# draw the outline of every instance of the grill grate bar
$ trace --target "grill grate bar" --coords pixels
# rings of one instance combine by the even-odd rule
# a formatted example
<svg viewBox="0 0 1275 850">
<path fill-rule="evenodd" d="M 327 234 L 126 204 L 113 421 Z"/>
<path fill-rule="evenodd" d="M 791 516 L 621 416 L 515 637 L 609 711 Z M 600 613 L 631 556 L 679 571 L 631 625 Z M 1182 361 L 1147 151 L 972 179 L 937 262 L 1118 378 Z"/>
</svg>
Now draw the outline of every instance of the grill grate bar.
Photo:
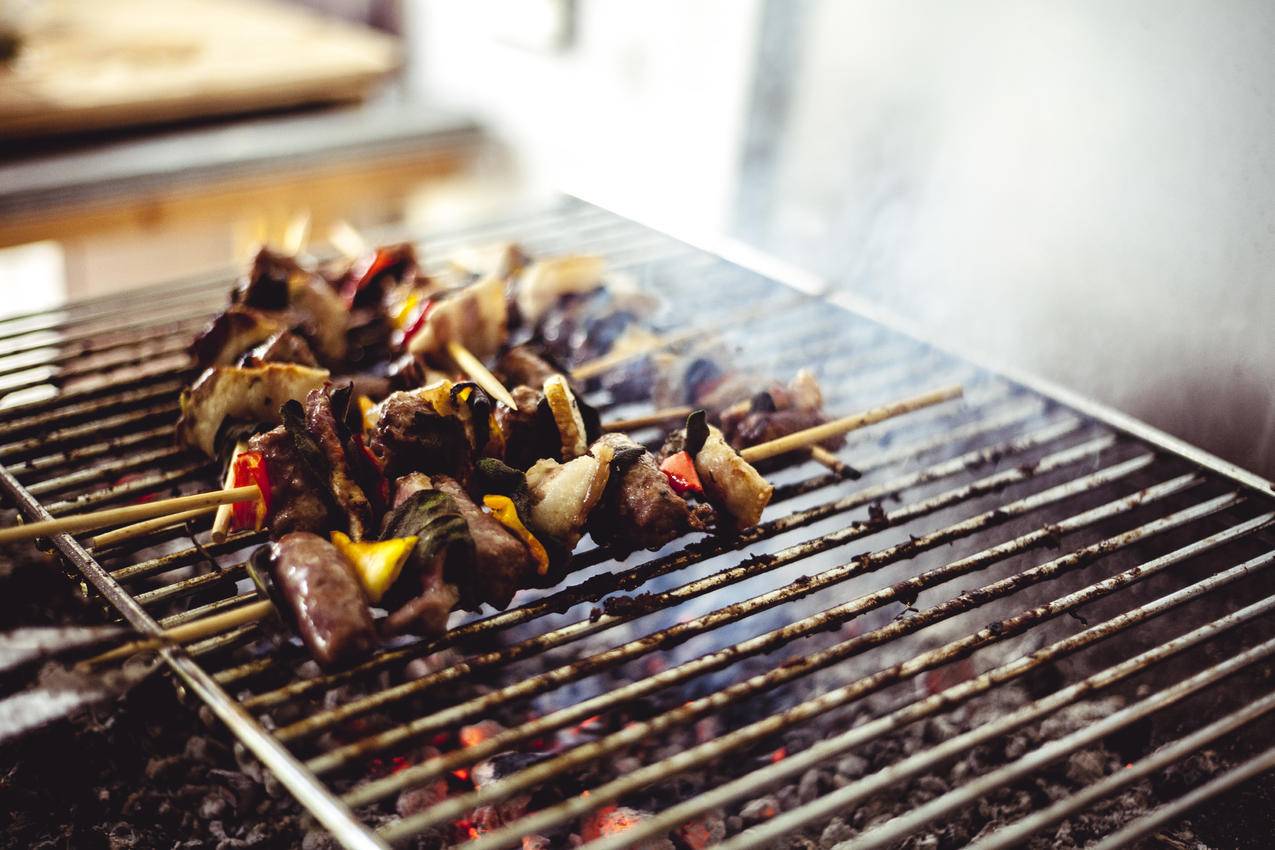
<svg viewBox="0 0 1275 850">
<path fill-rule="evenodd" d="M 293 671 L 306 657 L 294 640 L 270 652 L 229 650 L 257 641 L 264 632 L 252 623 L 163 654 L 166 661 L 349 847 L 383 846 L 468 808 L 590 764 L 637 742 L 791 685 L 817 690 L 794 707 L 605 782 L 588 797 L 544 808 L 466 847 L 481 850 L 596 809 L 613 798 L 678 775 L 977 651 L 1016 647 L 1012 637 L 1196 555 L 1232 543 L 1249 558 L 1275 517 L 1245 501 L 1255 489 L 1268 498 L 1271 485 L 1115 414 L 1029 381 L 1013 384 L 881 324 L 807 296 L 779 298 L 770 278 L 587 205 L 570 202 L 541 213 L 456 230 L 424 244 L 425 269 L 442 270 L 447 248 L 513 238 L 536 254 L 594 251 L 665 299 L 665 319 L 719 310 L 724 300 L 777 307 L 719 331 L 726 351 L 740 351 L 733 363 L 784 380 L 798 367 L 814 367 L 830 409 L 856 409 L 938 382 L 965 383 L 967 397 L 852 436 L 839 456 L 865 473 L 854 486 L 808 462 L 775 471 L 776 492 L 765 523 L 733 539 L 703 537 L 626 567 L 604 546 L 577 553 L 577 567 L 595 572 L 508 610 L 470 618 L 444 636 L 383 650 L 358 667 L 301 681 Z M 29 519 L 215 482 L 212 464 L 172 448 L 176 391 L 191 375 L 184 353 L 190 333 L 223 303 L 231 273 L 222 273 L 0 321 L 0 463 L 0 485 Z M 108 573 L 68 536 L 54 543 L 131 621 L 169 628 L 258 598 L 247 586 L 242 558 L 265 535 L 245 532 L 214 546 L 181 539 L 208 531 L 211 517 L 137 538 L 107 552 Z M 857 735 L 879 736 L 1025 675 L 1053 658 L 1079 650 L 1275 563 L 1264 555 L 941 692 L 938 699 L 908 698 L 874 721 L 708 790 L 592 847 L 617 848 L 664 835 L 689 818 L 831 757 Z M 371 834 L 346 805 L 363 805 L 599 714 L 613 715 L 647 696 L 679 703 L 678 687 L 710 688 L 708 695 L 656 713 L 599 740 L 575 745 L 524 771 Z M 453 750 L 377 780 L 362 779 L 338 799 L 317 779 L 434 731 L 439 733 L 552 691 L 555 708 L 476 745 Z M 865 615 L 879 623 L 887 608 L 986 568 L 985 584 L 863 634 L 819 637 L 821 650 L 750 674 L 765 655 Z M 954 619 L 960 638 L 822 694 L 814 673 Z M 1096 785 L 987 839 L 1007 843 L 1083 808 L 1208 740 L 1200 732 L 1104 785 Z M 645 678 L 628 678 L 600 693 L 583 679 L 620 672 L 621 665 L 693 639 L 706 648 Z M 979 614 L 1024 590 L 1058 578 L 1055 600 L 975 631 Z M 835 793 L 873 795 L 927 766 L 904 759 Z M 1126 570 L 1072 592 L 1084 568 L 1128 547 L 1142 571 Z M 390 728 L 357 740 L 316 734 L 382 708 Z M 410 682 L 394 667 L 448 646 L 462 659 Z M 819 819 L 825 797 L 760 825 L 773 837 Z M 580 613 L 612 593 L 643 589 L 643 601 L 585 620 Z M 1009 562 L 1070 535 L 1069 553 L 1023 570 Z M 1205 728 L 1221 736 L 1266 706 L 1258 703 Z M 881 533 L 876 549 L 839 563 L 838 548 Z M 268 734 L 248 713 L 275 708 L 284 727 Z M 1225 617 L 1198 631 L 1201 644 L 1241 621 Z M 650 404 L 606 404 L 607 416 L 641 414 Z M 975 553 L 944 562 L 936 550 L 954 542 Z M 477 697 L 444 685 L 497 680 Z M 1208 784 L 1220 788 L 1261 762 L 1264 755 Z M 806 560 L 823 554 L 813 578 L 791 579 Z M 784 536 L 781 549 L 749 558 L 747 549 Z M 725 847 L 757 846 L 754 830 L 732 838 Z M 559 649 L 520 675 L 513 664 Z M 746 638 L 734 640 L 727 626 L 749 619 Z M 1195 543 L 1148 561 L 1148 557 L 1196 536 Z M 905 562 L 875 582 L 853 580 Z M 237 704 L 220 688 L 233 683 L 244 695 Z M 624 626 L 659 610 L 660 623 Z M 866 519 L 838 518 L 871 505 Z M 660 578 L 699 565 L 678 582 Z M 1093 683 L 1073 692 L 1073 702 L 1093 692 Z M 900 499 L 894 511 L 878 508 L 884 499 Z M 426 694 L 425 713 L 408 701 Z M 656 442 L 658 428 L 633 436 Z M 960 805 L 950 794 L 931 806 Z M 1185 811 L 1177 801 L 1156 814 Z M 745 592 L 725 589 L 755 579 Z"/>
<path fill-rule="evenodd" d="M 649 827 L 653 832 L 665 824 L 669 828 L 709 810 L 743 798 L 907 726 L 961 704 L 1004 683 L 1018 680 L 1029 672 L 1112 637 L 1211 592 L 1230 585 L 1275 563 L 1275 553 L 1268 553 L 1166 595 L 967 680 L 798 752 L 770 767 L 740 777 L 656 815 Z M 752 842 L 772 841 L 805 825 L 820 822 L 912 776 L 916 776 L 985 740 L 1009 733 L 1077 701 L 1275 609 L 1275 597 L 1271 597 L 1152 648 L 1027 705 L 983 727 L 944 742 L 764 823 L 747 833 Z M 1195 543 L 1180 559 L 1189 558 L 1258 530 L 1270 514 Z M 647 828 L 644 824 L 633 837 L 641 839 Z"/>
<path fill-rule="evenodd" d="M 878 591 L 833 607 L 780 628 L 659 673 L 655 675 L 527 723 L 473 746 L 452 752 L 359 787 L 344 797 L 348 804 L 358 806 L 494 754 L 512 744 L 602 713 L 609 708 L 756 654 L 767 652 L 794 640 L 838 626 L 872 610 L 985 567 L 992 562 L 986 557 L 974 557 L 953 562 Z M 1185 490 L 1193 482 L 1183 478 L 1150 489 L 1133 500 L 1122 499 L 1065 520 L 1067 530 L 1077 530 Z M 863 644 L 850 641 L 814 656 L 806 664 L 782 666 L 764 678 L 764 687 L 747 688 L 747 695 L 774 688 L 838 662 L 862 650 Z M 684 706 L 674 723 L 687 724 L 718 708 L 713 701 L 703 700 Z"/>
<path fill-rule="evenodd" d="M 927 452 L 1017 424 L 1039 412 L 1038 404 L 1029 404 L 998 415 L 976 420 L 965 427 L 948 430 L 926 440 L 901 446 L 854 464 L 865 474 L 923 456 Z M 301 681 L 275 691 L 250 698 L 244 704 L 250 707 L 265 707 L 374 672 L 440 648 L 438 641 L 424 641 L 406 648 L 386 652 L 350 670 Z M 690 557 L 693 550 L 697 559 L 723 553 L 797 527 L 803 517 L 791 516 L 763 524 L 763 531 L 751 532 L 733 547 L 722 544 L 710 552 L 708 541 L 701 541 L 691 550 L 657 559 L 628 572 L 613 589 L 636 587 L 648 580 L 696 562 L 689 560 L 662 568 L 665 561 Z M 578 585 L 532 603 L 536 611 L 523 613 L 524 606 L 460 626 L 444 637 L 450 643 L 495 628 L 513 625 L 573 603 L 582 586 Z M 838 502 L 838 512 L 858 507 L 911 486 L 928 482 L 963 469 L 973 469 L 979 461 L 980 452 L 972 451 L 948 462 L 955 471 L 947 474 L 940 469 L 922 470 L 903 479 L 914 483 L 906 485 L 897 481 Z M 837 475 L 825 475 L 777 488 L 774 501 L 779 502 L 838 483 Z M 278 661 L 274 656 L 218 673 L 218 680 L 227 683 L 257 674 Z M 1004 443 L 981 451 L 982 458 L 1021 453 L 1032 447 L 1025 444 Z M 1059 437 L 1081 426 L 1077 419 L 1063 419 L 1053 425 Z M 602 562 L 604 557 L 596 549 L 577 556 L 581 563 Z M 581 601 L 597 601 L 604 593 L 593 591 Z M 591 580 L 585 588 L 599 583 Z M 1048 431 L 1041 439 L 1050 439 Z"/>
<path fill-rule="evenodd" d="M 1220 738 L 1234 732 L 1275 709 L 1275 691 L 1157 751 L 1151 756 L 1130 764 L 1121 772 L 1107 776 L 1074 795 L 1001 830 L 996 831 L 982 840 L 970 845 L 970 850 L 1001 850 L 1014 846 L 1034 833 L 1101 799 L 1114 793 L 1188 756 Z"/>
<path fill-rule="evenodd" d="M 1130 823 L 1117 832 L 1091 846 L 1090 850 L 1114 850 L 1129 846 L 1184 816 L 1209 800 L 1230 790 L 1275 768 L 1275 748 L 1271 748 L 1232 770 L 1206 782 L 1177 799 Z"/>
<path fill-rule="evenodd" d="M 591 790 L 590 796 L 574 798 L 539 811 L 486 835 L 469 845 L 470 850 L 495 850 L 517 840 L 517 836 L 556 826 L 596 809 L 628 793 L 692 769 L 876 691 L 1000 641 L 1065 612 L 1063 608 L 1044 606 L 1027 612 L 1015 621 L 1002 621 L 997 628 L 986 627 L 973 634 L 846 685 L 656 763 L 645 766 Z M 968 591 L 908 618 L 851 639 L 846 643 L 863 646 L 883 643 L 979 605 L 1087 564 L 1107 554 L 1235 505 L 1241 498 L 1232 493 L 1196 505 L 981 588 Z M 580 746 L 562 756 L 535 765 L 462 797 L 453 797 L 420 814 L 386 825 L 379 832 L 393 842 L 446 814 L 455 817 L 453 806 L 467 805 L 468 809 L 496 802 L 610 750 L 628 746 L 661 729 L 661 724 L 639 721 L 604 739 Z M 735 693 L 755 680 L 751 679 L 706 698 L 724 706 L 734 701 Z M 678 709 L 663 716 L 671 723 L 684 710 Z M 796 662 L 803 665 L 819 653 Z"/>
<path fill-rule="evenodd" d="M 1054 761 L 1179 701 L 1209 685 L 1229 676 L 1258 661 L 1275 656 L 1275 638 L 1253 647 L 1165 689 L 1157 691 L 1146 698 L 1064 737 L 1047 743 L 1012 763 L 969 781 L 961 787 L 877 828 L 844 845 L 845 849 L 866 850 L 887 846 L 923 825 L 977 799 L 988 791 L 1026 776 Z"/>
<path fill-rule="evenodd" d="M 650 604 L 663 607 L 770 572 L 875 533 L 1031 477 L 1095 458 L 1102 450 L 1110 446 L 1110 438 L 1101 438 L 1045 457 L 1032 471 L 1015 467 L 885 514 L 881 522 L 853 522 L 848 526 L 774 552 L 765 558 L 751 558 L 737 565 L 650 597 Z M 480 667 L 490 666 L 544 651 L 637 617 L 637 612 L 626 616 L 604 614 L 474 658 L 432 674 L 313 715 L 277 731 L 283 741 L 315 733 L 353 715 L 380 708 Z M 949 527 L 925 538 L 927 545 L 937 545 L 1003 523 L 1010 518 L 1071 495 L 1093 489 L 1145 468 L 1153 458 L 1145 455 L 1031 496 Z M 757 611 L 817 590 L 818 578 L 805 582 L 795 582 L 782 589 L 720 610 L 733 621 L 754 607 Z M 829 584 L 875 569 L 925 548 L 918 542 L 883 550 L 890 553 L 874 562 L 865 557 L 821 574 Z M 658 647 L 649 640 L 634 649 L 649 653 Z M 534 680 L 527 679 L 512 687 L 528 689 Z M 691 633 L 689 622 L 673 628 L 680 632 Z M 572 674 L 584 664 L 569 665 Z M 534 684 L 549 683 L 542 678 L 536 678 Z M 862 493 L 850 499 L 862 500 Z"/>
</svg>

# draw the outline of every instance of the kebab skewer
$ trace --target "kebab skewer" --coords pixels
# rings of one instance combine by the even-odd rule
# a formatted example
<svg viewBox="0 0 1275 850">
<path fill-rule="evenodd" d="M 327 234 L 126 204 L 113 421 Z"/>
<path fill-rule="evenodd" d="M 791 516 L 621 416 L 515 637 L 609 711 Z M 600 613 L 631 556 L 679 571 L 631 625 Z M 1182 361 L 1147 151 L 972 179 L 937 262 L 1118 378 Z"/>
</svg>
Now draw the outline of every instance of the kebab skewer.
<svg viewBox="0 0 1275 850">
<path fill-rule="evenodd" d="M 587 531 L 602 543 L 617 529 L 628 546 L 662 545 L 688 528 L 645 523 L 642 511 L 652 511 L 652 493 L 684 476 L 685 492 L 701 489 L 707 499 L 739 529 L 757 522 L 771 492 L 770 485 L 697 412 L 685 428 L 671 435 L 662 452 L 662 470 L 648 452 L 620 435 L 602 436 L 585 454 L 565 462 L 542 460 L 525 475 L 486 458 L 475 464 L 473 489 L 492 491 L 482 498 L 491 513 L 482 510 L 458 481 L 447 476 L 409 472 L 396 482 L 395 505 L 382 524 L 384 539 L 357 543 L 338 531 L 330 543 L 311 531 L 291 531 L 253 556 L 254 580 L 275 605 L 238 609 L 248 622 L 272 610 L 282 610 L 318 662 L 337 667 L 365 654 L 377 633 L 440 633 L 454 604 L 466 607 L 478 600 L 503 608 L 519 588 L 556 584 L 568 568 L 564 561 L 543 570 L 546 560 L 526 556 L 515 546 L 526 541 L 494 519 L 501 511 L 527 504 L 525 532 L 567 547 Z M 754 455 L 771 457 L 828 437 L 959 396 L 959 387 L 950 387 L 843 418 L 769 444 L 756 445 Z M 192 641 L 228 627 L 222 614 L 179 627 L 179 631 L 111 652 L 110 659 L 163 641 Z M 369 604 L 390 606 L 409 593 L 416 593 L 388 614 L 380 631 L 370 625 Z M 690 471 L 669 466 L 669 460 L 690 457 Z M 636 539 L 628 530 L 635 521 L 649 537 Z M 300 587 L 321 586 L 319 593 L 305 596 Z M 705 505 L 690 523 L 704 523 Z M 482 574 L 481 566 L 498 567 L 494 574 Z M 456 564 L 468 569 L 448 572 Z M 313 561 L 314 578 L 306 573 Z M 398 586 L 406 578 L 411 588 Z"/>
</svg>

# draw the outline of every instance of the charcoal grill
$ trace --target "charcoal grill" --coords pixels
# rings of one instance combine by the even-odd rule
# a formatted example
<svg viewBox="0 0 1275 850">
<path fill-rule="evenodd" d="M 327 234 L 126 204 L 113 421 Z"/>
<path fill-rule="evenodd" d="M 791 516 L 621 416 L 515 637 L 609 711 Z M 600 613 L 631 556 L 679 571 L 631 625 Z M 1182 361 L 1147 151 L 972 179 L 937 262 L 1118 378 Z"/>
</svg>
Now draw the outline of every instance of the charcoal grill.
<svg viewBox="0 0 1275 850">
<path fill-rule="evenodd" d="M 649 816 L 587 845 L 612 850 L 659 838 L 715 810 L 727 810 L 897 733 L 1021 686 L 1028 698 L 837 787 L 827 787 L 725 839 L 727 848 L 780 846 L 782 837 L 807 833 L 972 751 L 1076 706 L 1116 693 L 1121 707 L 851 835 L 838 847 L 888 847 L 1103 740 L 1155 723 L 1155 736 L 1126 766 L 979 837 L 978 848 L 1011 847 L 1182 761 L 1203 748 L 1229 746 L 1227 764 L 1176 796 L 1164 795 L 1102 839 L 1102 848 L 1129 846 L 1275 765 L 1255 729 L 1275 705 L 1265 679 L 1275 651 L 1271 483 L 1123 416 L 1039 382 L 978 366 L 929 345 L 887 315 L 746 251 L 698 248 L 573 198 L 507 220 L 424 238 L 421 251 L 433 261 L 461 245 L 513 238 L 536 252 L 592 251 L 663 296 L 685 323 L 713 326 L 737 349 L 739 363 L 779 376 L 813 366 L 833 413 L 850 412 L 955 381 L 966 385 L 966 398 L 857 432 L 841 456 L 864 474 L 852 482 L 812 463 L 778 470 L 776 497 L 762 524 L 734 538 L 695 539 L 618 562 L 598 547 L 578 555 L 583 568 L 556 590 L 521 595 L 509 610 L 470 617 L 440 639 L 396 645 L 350 671 L 319 675 L 290 642 L 264 652 L 261 626 L 250 624 L 161 655 L 181 687 L 210 710 L 346 848 L 401 844 L 431 828 L 447 830 L 474 810 L 580 776 L 587 792 L 566 794 L 464 844 L 478 850 L 516 845 L 524 834 L 547 833 L 685 776 L 709 777 L 691 792 L 656 794 Z M 216 484 L 213 467 L 171 444 L 179 387 L 191 377 L 184 351 L 190 336 L 226 298 L 227 276 L 205 276 L 1 321 L 0 488 L 27 520 L 38 520 Z M 146 634 L 253 600 L 243 561 L 261 535 L 239 532 L 220 544 L 191 545 L 188 533 L 208 530 L 206 518 L 96 553 L 68 534 L 53 539 L 72 576 L 87 582 L 124 621 Z M 549 748 L 494 784 L 461 791 L 404 818 L 391 814 L 395 794 L 620 712 L 628 723 Z M 416 746 L 516 706 L 536 707 L 492 738 L 414 760 L 403 757 Z M 619 771 L 601 770 L 623 754 L 715 717 L 718 733 Z M 397 758 L 403 770 L 370 773 L 367 765 Z M 611 406 L 610 415 L 637 415 L 643 405 Z M 754 312 L 747 322 L 722 321 L 744 306 Z"/>
</svg>

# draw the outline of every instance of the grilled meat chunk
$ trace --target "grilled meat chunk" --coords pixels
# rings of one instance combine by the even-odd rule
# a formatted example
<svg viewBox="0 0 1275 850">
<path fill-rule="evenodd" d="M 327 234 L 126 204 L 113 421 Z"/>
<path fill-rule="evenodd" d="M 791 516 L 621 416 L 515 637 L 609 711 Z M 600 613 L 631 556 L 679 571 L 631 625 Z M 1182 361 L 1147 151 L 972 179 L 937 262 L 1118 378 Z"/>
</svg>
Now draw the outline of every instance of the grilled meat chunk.
<svg viewBox="0 0 1275 850">
<path fill-rule="evenodd" d="M 303 337 L 288 330 L 282 330 L 269 338 L 245 354 L 238 365 L 257 366 L 267 362 L 288 363 L 317 368 L 319 364 L 312 350 Z"/>
<path fill-rule="evenodd" d="M 484 602 L 500 609 L 506 607 L 519 589 L 532 586 L 536 575 L 536 565 L 525 544 L 506 528 L 472 501 L 467 493 L 455 479 L 440 475 L 431 477 L 435 488 L 453 499 L 460 514 L 466 523 L 474 546 L 474 563 L 465 574 L 448 576 L 460 589 L 460 605 L 474 611 Z"/>
<path fill-rule="evenodd" d="M 323 278 L 303 268 L 292 258 L 262 248 L 255 257 L 250 271 L 239 283 L 231 296 L 236 305 L 263 313 L 283 327 L 291 329 L 304 337 L 326 366 L 337 366 L 344 361 L 347 350 L 346 334 L 349 321 L 348 311 L 338 295 Z M 250 346 L 243 346 L 240 353 Z"/>
<path fill-rule="evenodd" d="M 294 532 L 285 535 L 269 546 L 271 574 L 294 622 L 298 633 L 316 661 L 326 669 L 356 662 L 368 656 L 378 644 L 377 634 L 364 592 L 350 564 L 332 544 L 314 533 Z"/>
<path fill-rule="evenodd" d="M 203 368 L 233 364 L 253 348 L 285 332 L 288 328 L 277 319 L 259 310 L 239 305 L 232 305 L 213 319 L 211 323 L 197 336 L 192 345 L 191 352 L 198 366 Z"/>
<path fill-rule="evenodd" d="M 497 363 L 496 374 L 502 378 L 506 386 L 514 387 L 521 385 L 537 388 L 543 387 L 545 380 L 564 373 L 530 345 L 520 345 L 511 348 L 502 354 Z"/>
<path fill-rule="evenodd" d="M 448 573 L 458 573 L 470 569 L 473 559 L 473 546 L 458 546 L 448 541 L 428 539 L 429 534 L 455 536 L 455 529 L 446 526 L 448 519 L 432 508 L 424 515 L 415 511 L 409 515 L 402 509 L 414 495 L 434 491 L 434 483 L 422 473 L 412 473 L 399 479 L 395 484 L 393 509 L 386 515 L 381 537 L 419 536 L 418 548 L 382 603 L 389 613 L 382 630 L 388 634 L 438 635 L 445 631 L 449 615 L 459 602 L 460 594 L 455 584 L 447 578 Z M 457 515 L 457 521 L 464 525 L 463 520 Z"/>
<path fill-rule="evenodd" d="M 815 378 L 809 370 L 801 369 L 787 386 L 776 383 L 745 401 L 739 402 L 725 409 L 721 415 L 721 429 L 726 439 L 733 447 L 740 449 L 772 440 L 828 421 L 822 409 L 822 393 Z M 834 451 L 844 445 L 844 436 L 837 436 L 821 443 L 826 448 Z"/>
<path fill-rule="evenodd" d="M 177 424 L 178 440 L 184 445 L 201 450 L 211 457 L 216 457 L 216 438 L 225 420 L 229 419 L 252 423 L 279 423 L 279 407 L 289 399 L 304 399 L 309 391 L 323 385 L 330 374 L 325 370 L 290 364 L 269 363 L 256 367 L 221 366 L 208 369 L 180 396 L 181 415 Z"/>
<path fill-rule="evenodd" d="M 361 540 L 373 531 L 374 513 L 372 504 L 352 474 L 346 453 L 346 445 L 349 435 L 343 423 L 338 420 L 338 414 L 333 408 L 333 394 L 329 387 L 313 389 L 308 395 L 305 404 L 305 425 L 326 458 L 329 480 L 324 483 L 344 516 L 349 535 L 355 541 Z"/>
<path fill-rule="evenodd" d="M 440 295 L 433 301 L 420 330 L 413 335 L 408 345 L 410 353 L 441 359 L 446 357 L 446 345 L 452 341 L 459 342 L 481 359 L 494 356 L 503 344 L 507 336 L 508 310 L 504 292 L 504 283 L 500 278 L 490 277 L 460 289 Z"/>
<path fill-rule="evenodd" d="M 560 450 L 560 437 L 555 423 L 547 408 L 542 405 L 543 393 L 529 386 L 517 385 L 510 392 L 518 406 L 516 410 L 498 404 L 495 412 L 496 422 L 505 440 L 504 462 L 515 469 L 526 470 L 542 458 L 555 458 Z"/>
<path fill-rule="evenodd" d="M 440 415 L 429 401 L 412 392 L 395 392 L 377 407 L 377 421 L 371 440 L 371 448 L 381 461 L 387 476 L 392 480 L 411 472 L 423 472 L 430 475 L 443 474 L 467 481 L 472 470 L 472 450 L 463 424 L 457 417 Z"/>
<path fill-rule="evenodd" d="M 593 454 L 598 455 L 603 448 L 608 448 L 617 456 L 604 502 L 590 515 L 589 532 L 597 542 L 608 544 L 618 551 L 627 552 L 639 549 L 657 549 L 686 532 L 703 530 L 708 512 L 701 506 L 694 508 L 673 490 L 666 477 L 659 469 L 652 454 L 623 434 L 606 434 L 593 444 Z"/>
<path fill-rule="evenodd" d="M 521 319 L 532 327 L 539 324 L 549 310 L 565 296 L 576 295 L 594 290 L 601 286 L 605 264 L 601 257 L 589 255 L 566 255 L 536 261 L 522 270 L 518 277 L 515 288 L 515 300 Z"/>
<path fill-rule="evenodd" d="M 324 482 L 316 481 L 301 457 L 290 434 L 280 425 L 266 433 L 254 435 L 249 441 L 249 449 L 260 452 L 264 459 L 271 489 L 269 528 L 276 537 L 292 532 L 305 531 L 322 534 L 333 524 L 329 503 L 324 494 Z"/>
</svg>

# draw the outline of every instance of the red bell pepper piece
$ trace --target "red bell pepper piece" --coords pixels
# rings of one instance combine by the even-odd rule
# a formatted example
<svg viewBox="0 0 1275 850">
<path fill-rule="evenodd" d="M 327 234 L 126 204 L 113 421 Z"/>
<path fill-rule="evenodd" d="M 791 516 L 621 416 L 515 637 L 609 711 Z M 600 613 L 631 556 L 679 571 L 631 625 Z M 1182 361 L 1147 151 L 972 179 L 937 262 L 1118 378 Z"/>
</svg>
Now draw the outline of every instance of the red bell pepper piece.
<svg viewBox="0 0 1275 850">
<path fill-rule="evenodd" d="M 435 303 L 432 299 L 427 301 L 419 314 L 409 327 L 404 330 L 403 345 L 406 346 L 417 333 L 422 330 L 425 325 L 428 316 Z"/>
<path fill-rule="evenodd" d="M 372 257 L 365 270 L 360 274 L 354 275 L 345 283 L 342 293 L 347 308 L 352 307 L 357 297 L 362 290 L 369 286 L 398 259 L 396 253 L 385 248 L 378 248 Z"/>
<path fill-rule="evenodd" d="M 250 502 L 240 502 L 232 504 L 232 526 L 235 530 L 260 529 L 264 526 L 270 510 L 271 488 L 263 455 L 257 451 L 242 451 L 234 460 L 232 486 L 239 487 L 254 484 L 260 489 L 261 499 Z"/>
<path fill-rule="evenodd" d="M 694 461 L 688 452 L 682 451 L 668 456 L 660 465 L 660 469 L 666 476 L 671 487 L 680 495 L 684 495 L 688 492 L 703 494 L 703 487 L 694 466 Z"/>
</svg>

